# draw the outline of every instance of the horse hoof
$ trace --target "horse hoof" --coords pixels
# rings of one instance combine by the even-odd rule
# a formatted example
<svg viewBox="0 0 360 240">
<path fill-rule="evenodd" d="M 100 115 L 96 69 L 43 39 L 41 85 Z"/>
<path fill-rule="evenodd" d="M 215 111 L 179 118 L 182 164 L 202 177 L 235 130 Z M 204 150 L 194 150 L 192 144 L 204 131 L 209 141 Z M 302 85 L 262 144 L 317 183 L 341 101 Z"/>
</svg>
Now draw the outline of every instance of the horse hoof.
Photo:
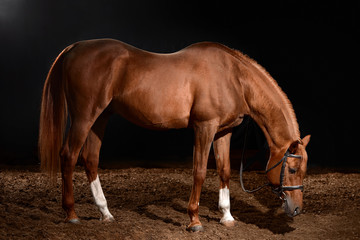
<svg viewBox="0 0 360 240">
<path fill-rule="evenodd" d="M 103 218 L 100 220 L 103 222 L 114 222 L 115 220 L 116 219 L 112 216 L 107 217 Z"/>
<path fill-rule="evenodd" d="M 75 219 L 71 219 L 67 221 L 68 223 L 75 224 L 80 224 L 80 220 L 77 218 L 73 218 Z"/>
<path fill-rule="evenodd" d="M 230 227 L 228 228 L 233 227 L 236 225 L 236 221 L 235 220 L 231 221 L 223 221 L 220 223 L 226 227 Z"/>
<path fill-rule="evenodd" d="M 201 225 L 196 225 L 194 226 L 189 226 L 187 227 L 187 231 L 192 232 L 199 232 L 204 230 L 203 226 Z"/>
</svg>

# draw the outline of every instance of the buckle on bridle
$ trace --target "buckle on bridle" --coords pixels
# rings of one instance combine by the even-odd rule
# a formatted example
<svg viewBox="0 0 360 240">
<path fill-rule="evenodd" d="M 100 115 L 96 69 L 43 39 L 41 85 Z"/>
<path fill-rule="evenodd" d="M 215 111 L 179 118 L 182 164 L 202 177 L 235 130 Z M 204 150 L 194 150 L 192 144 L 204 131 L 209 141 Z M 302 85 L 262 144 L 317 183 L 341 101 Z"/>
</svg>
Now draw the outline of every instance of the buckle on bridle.
<svg viewBox="0 0 360 240">
<path fill-rule="evenodd" d="M 285 201 L 288 199 L 286 197 L 288 196 L 285 194 L 286 193 L 282 191 L 280 196 L 278 197 L 282 200 Z"/>
<path fill-rule="evenodd" d="M 284 191 L 282 191 L 281 187 L 272 187 L 272 192 L 276 194 L 281 200 L 286 201 L 286 195 Z"/>
</svg>

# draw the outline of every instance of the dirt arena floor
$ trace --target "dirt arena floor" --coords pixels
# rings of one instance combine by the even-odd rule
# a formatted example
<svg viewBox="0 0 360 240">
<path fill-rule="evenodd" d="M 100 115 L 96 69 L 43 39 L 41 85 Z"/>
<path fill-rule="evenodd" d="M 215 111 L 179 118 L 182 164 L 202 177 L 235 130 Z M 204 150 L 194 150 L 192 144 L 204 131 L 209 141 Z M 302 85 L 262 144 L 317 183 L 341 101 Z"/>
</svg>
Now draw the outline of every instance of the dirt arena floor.
<svg viewBox="0 0 360 240">
<path fill-rule="evenodd" d="M 135 168 L 108 170 L 100 170 L 100 177 L 110 210 L 117 221 L 110 223 L 103 223 L 99 221 L 100 214 L 95 207 L 84 171 L 78 166 L 74 178 L 76 209 L 81 221 L 80 225 L 64 224 L 64 213 L 61 207 L 60 177 L 55 187 L 50 185 L 46 176 L 35 169 L 3 169 L 0 173 L 0 239 L 360 239 L 360 171 L 339 172 L 328 170 L 310 170 L 305 180 L 304 213 L 292 219 L 286 216 L 280 207 L 281 203 L 268 188 L 254 194 L 244 193 L 240 188 L 238 171 L 233 171 L 231 182 L 231 205 L 232 213 L 237 222 L 236 227 L 228 228 L 218 224 L 221 216 L 218 210 L 218 178 L 215 170 L 208 170 L 200 201 L 200 213 L 205 232 L 189 233 L 185 229 L 189 221 L 186 209 L 192 182 L 192 170 L 188 168 L 169 169 L 165 168 Z M 265 177 L 257 172 L 245 172 L 244 179 L 249 188 L 261 185 Z"/>
</svg>

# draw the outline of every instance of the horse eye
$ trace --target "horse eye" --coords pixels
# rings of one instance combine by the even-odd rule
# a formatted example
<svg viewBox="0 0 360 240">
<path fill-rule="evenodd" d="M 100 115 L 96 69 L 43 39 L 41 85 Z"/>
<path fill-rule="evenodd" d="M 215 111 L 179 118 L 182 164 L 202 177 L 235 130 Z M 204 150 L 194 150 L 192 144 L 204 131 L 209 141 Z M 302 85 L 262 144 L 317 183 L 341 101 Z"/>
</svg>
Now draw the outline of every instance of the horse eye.
<svg viewBox="0 0 360 240">
<path fill-rule="evenodd" d="M 295 174 L 297 170 L 298 169 L 292 168 L 290 168 L 289 166 L 289 173 L 291 174 Z"/>
</svg>

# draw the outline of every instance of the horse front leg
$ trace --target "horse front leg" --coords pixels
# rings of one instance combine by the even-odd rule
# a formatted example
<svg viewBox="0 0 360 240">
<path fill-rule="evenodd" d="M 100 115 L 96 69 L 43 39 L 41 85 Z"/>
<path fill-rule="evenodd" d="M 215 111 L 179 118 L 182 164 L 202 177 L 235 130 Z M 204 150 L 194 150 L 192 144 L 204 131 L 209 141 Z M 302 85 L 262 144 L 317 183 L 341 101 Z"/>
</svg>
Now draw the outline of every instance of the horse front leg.
<svg viewBox="0 0 360 240">
<path fill-rule="evenodd" d="M 235 225 L 235 221 L 230 212 L 230 188 L 229 183 L 231 171 L 230 164 L 230 141 L 232 133 L 232 130 L 227 130 L 227 131 L 220 133 L 215 136 L 215 140 L 213 145 L 216 161 L 217 167 L 217 171 L 220 178 L 219 201 L 218 207 L 220 211 L 223 215 L 220 221 L 220 223 L 228 227 L 231 227 Z"/>
<path fill-rule="evenodd" d="M 217 128 L 209 124 L 205 125 L 195 126 L 194 130 L 195 138 L 194 144 L 193 163 L 193 183 L 192 190 L 188 206 L 188 214 L 190 218 L 190 223 L 187 228 L 187 230 L 193 232 L 202 231 L 203 229 L 202 225 L 199 219 L 199 207 L 201 188 L 206 176 L 208 158 L 211 145 Z"/>
</svg>

